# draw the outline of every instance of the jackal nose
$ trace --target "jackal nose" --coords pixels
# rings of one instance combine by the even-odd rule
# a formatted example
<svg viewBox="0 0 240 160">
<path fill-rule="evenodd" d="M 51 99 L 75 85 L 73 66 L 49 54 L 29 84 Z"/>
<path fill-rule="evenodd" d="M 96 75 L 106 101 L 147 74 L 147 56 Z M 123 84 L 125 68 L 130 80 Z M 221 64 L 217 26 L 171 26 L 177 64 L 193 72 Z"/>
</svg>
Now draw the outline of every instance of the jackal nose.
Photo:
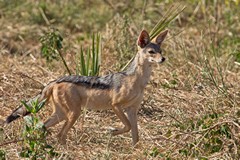
<svg viewBox="0 0 240 160">
<path fill-rule="evenodd" d="M 163 58 L 162 56 L 162 62 L 166 61 L 165 60 L 164 56 Z"/>
</svg>

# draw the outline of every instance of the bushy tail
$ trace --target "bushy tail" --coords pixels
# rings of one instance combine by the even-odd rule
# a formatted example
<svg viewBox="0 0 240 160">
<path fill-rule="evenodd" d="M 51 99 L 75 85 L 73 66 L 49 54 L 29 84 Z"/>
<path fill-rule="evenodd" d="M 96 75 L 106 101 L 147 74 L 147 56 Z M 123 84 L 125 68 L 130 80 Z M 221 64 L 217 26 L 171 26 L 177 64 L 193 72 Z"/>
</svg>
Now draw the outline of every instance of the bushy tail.
<svg viewBox="0 0 240 160">
<path fill-rule="evenodd" d="M 50 97 L 52 93 L 52 90 L 54 82 L 52 82 L 46 86 L 42 91 L 42 92 L 32 99 L 27 102 L 28 105 L 30 105 L 32 101 L 34 101 L 38 99 L 38 102 L 40 102 L 46 99 L 46 103 Z M 31 113 L 29 112 L 28 112 L 25 106 L 21 105 L 10 114 L 12 115 L 9 115 L 6 119 L 5 123 L 8 124 L 13 121 L 17 119 L 22 116 L 25 116 Z"/>
</svg>

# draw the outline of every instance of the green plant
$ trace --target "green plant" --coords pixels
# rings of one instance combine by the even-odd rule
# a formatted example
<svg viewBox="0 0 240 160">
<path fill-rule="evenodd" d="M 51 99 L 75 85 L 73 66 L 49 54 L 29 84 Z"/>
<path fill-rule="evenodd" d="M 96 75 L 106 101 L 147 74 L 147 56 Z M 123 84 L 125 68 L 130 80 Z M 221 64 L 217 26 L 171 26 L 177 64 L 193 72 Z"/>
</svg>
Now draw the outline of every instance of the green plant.
<svg viewBox="0 0 240 160">
<path fill-rule="evenodd" d="M 4 138 L 4 134 L 3 136 L 4 131 L 3 128 L 0 127 L 0 142 L 2 142 Z"/>
<path fill-rule="evenodd" d="M 22 157 L 26 158 L 37 159 L 44 159 L 56 156 L 58 155 L 54 150 L 53 146 L 48 145 L 45 138 L 47 134 L 46 130 L 43 123 L 39 120 L 41 119 L 36 116 L 36 113 L 44 106 L 45 102 L 46 101 L 43 101 L 39 103 L 38 100 L 32 101 L 30 105 L 25 102 L 21 102 L 32 115 L 24 117 L 25 122 L 23 131 L 22 135 L 23 141 L 22 145 L 22 149 L 19 155 Z"/>
<path fill-rule="evenodd" d="M 227 121 L 222 121 L 218 122 L 225 116 L 222 114 L 215 113 L 211 113 L 198 118 L 198 119 L 194 121 L 192 120 L 191 119 L 183 123 L 179 123 L 175 125 L 179 129 L 184 132 L 188 132 L 192 137 L 199 137 L 197 138 L 196 138 L 192 141 L 185 144 L 179 151 L 180 154 L 185 157 L 200 157 L 202 158 L 221 151 L 224 149 L 224 142 L 228 140 L 231 140 L 233 136 L 230 128 L 231 124 Z"/>
<path fill-rule="evenodd" d="M 172 6 L 164 15 L 160 20 L 153 28 L 150 33 L 150 38 L 151 40 L 155 38 L 156 36 L 160 34 L 160 32 L 164 30 L 181 12 L 184 12 L 182 11 L 186 8 L 185 6 L 181 7 L 181 5 L 177 5 L 179 6 Z"/>
<path fill-rule="evenodd" d="M 158 149 L 156 148 L 158 147 L 154 147 L 153 150 L 148 154 L 152 157 L 158 157 L 156 156 L 160 154 L 160 153 Z"/>
<path fill-rule="evenodd" d="M 235 53 L 235 56 L 236 62 L 240 63 L 240 51 L 239 51 Z"/>
<path fill-rule="evenodd" d="M 168 154 L 169 153 L 162 153 L 159 149 L 158 147 L 155 147 L 149 151 L 145 151 L 144 154 L 144 155 L 149 157 L 149 159 L 155 158 L 162 159 L 168 159 L 166 160 L 170 159 L 169 160 L 171 159 Z"/>
<path fill-rule="evenodd" d="M 93 33 L 92 38 L 92 47 L 87 48 L 87 50 L 85 53 L 82 47 L 80 51 L 80 55 L 78 59 L 77 57 L 76 73 L 77 75 L 94 76 L 98 75 L 100 70 L 100 65 L 101 47 L 101 38 L 99 34 L 95 35 Z"/>
<path fill-rule="evenodd" d="M 52 30 L 48 32 L 43 36 L 40 38 L 40 42 L 42 43 L 41 51 L 44 58 L 45 57 L 48 62 L 50 62 L 55 59 L 55 60 L 59 58 L 57 57 L 60 57 L 66 69 L 70 76 L 71 74 L 71 72 L 67 65 L 67 64 L 63 56 L 61 51 L 62 47 L 62 43 L 63 39 L 58 30 L 56 29 L 52 29 Z"/>
<path fill-rule="evenodd" d="M 6 155 L 4 150 L 0 150 L 0 158 L 1 160 L 5 160 L 6 159 Z"/>
<path fill-rule="evenodd" d="M 3 136 L 4 131 L 3 128 L 0 128 L 0 143 L 2 143 L 4 138 L 4 134 Z M 0 150 L 0 158 L 1 160 L 5 160 L 6 158 L 5 159 L 6 154 L 5 156 L 5 151 L 1 149 Z"/>
</svg>

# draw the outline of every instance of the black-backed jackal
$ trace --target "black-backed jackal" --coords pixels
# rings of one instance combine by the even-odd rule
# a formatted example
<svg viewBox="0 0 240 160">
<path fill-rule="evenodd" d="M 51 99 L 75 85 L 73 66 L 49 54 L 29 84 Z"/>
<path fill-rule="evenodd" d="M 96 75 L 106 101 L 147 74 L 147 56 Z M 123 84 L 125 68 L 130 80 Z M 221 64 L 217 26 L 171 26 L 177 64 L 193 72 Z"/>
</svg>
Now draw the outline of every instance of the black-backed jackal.
<svg viewBox="0 0 240 160">
<path fill-rule="evenodd" d="M 45 123 L 46 128 L 52 127 L 62 121 L 66 121 L 58 135 L 59 141 L 64 144 L 66 140 L 68 132 L 80 115 L 83 108 L 100 110 L 107 109 L 112 109 L 114 112 L 124 125 L 124 127 L 115 129 L 111 132 L 114 135 L 122 134 L 131 130 L 132 135 L 133 145 L 137 143 L 139 139 L 137 121 L 137 113 L 143 98 L 144 89 L 148 82 L 151 74 L 152 65 L 155 63 L 162 63 L 165 59 L 161 53 L 161 45 L 168 32 L 167 30 L 161 33 L 151 42 L 148 32 L 143 29 L 138 39 L 137 44 L 139 49 L 134 59 L 125 71 L 111 74 L 99 77 L 95 76 L 78 76 L 74 75 L 70 76 L 65 76 L 51 82 L 43 89 L 41 93 L 34 98 L 39 101 L 46 100 L 50 102 L 53 109 L 53 113 L 47 120 Z M 5 123 L 9 123 L 21 116 L 29 114 L 25 107 L 21 106 L 13 111 L 11 115 L 7 117 Z M 29 101 L 28 104 L 32 104 Z M 126 111 L 126 116 L 124 111 Z"/>
</svg>

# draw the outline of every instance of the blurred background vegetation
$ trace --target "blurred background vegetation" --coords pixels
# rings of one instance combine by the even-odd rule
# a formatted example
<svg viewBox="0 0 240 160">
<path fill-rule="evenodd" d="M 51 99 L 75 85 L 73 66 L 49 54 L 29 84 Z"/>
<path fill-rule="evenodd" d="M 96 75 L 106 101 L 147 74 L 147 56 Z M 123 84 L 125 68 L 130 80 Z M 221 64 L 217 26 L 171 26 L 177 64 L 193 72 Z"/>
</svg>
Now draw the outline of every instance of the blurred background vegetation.
<svg viewBox="0 0 240 160">
<path fill-rule="evenodd" d="M 189 0 L 176 2 L 169 0 L 153 0 L 137 1 L 139 0 L 117 2 L 113 0 L 95 1 L 68 0 L 59 1 L 41 0 L 37 1 L 25 0 L 2 0 L 0 4 L 0 16 L 2 22 L 0 26 L 1 32 L 0 41 L 4 44 L 3 46 L 9 47 L 11 53 L 21 53 L 25 52 L 34 45 L 39 44 L 39 37 L 51 27 L 59 29 L 63 36 L 68 39 L 66 46 L 70 48 L 79 42 L 83 46 L 90 38 L 92 33 L 99 32 L 103 33 L 104 43 L 104 49 L 108 52 L 116 55 L 120 62 L 117 67 L 121 68 L 124 62 L 134 54 L 136 37 L 141 29 L 145 28 L 150 31 L 153 27 L 165 13 L 173 4 L 181 3 L 188 7 L 169 28 L 173 28 L 173 33 L 181 32 L 189 28 L 195 28 L 200 30 L 204 30 L 210 26 L 215 25 L 214 33 L 224 30 L 229 33 L 220 33 L 215 36 L 222 36 L 219 45 L 223 47 L 229 47 L 239 41 L 238 33 L 239 29 L 238 22 L 238 14 L 239 0 L 224 0 L 220 1 L 214 0 L 209 1 L 205 0 Z M 239 53 L 233 53 L 238 62 L 240 61 Z M 27 46 L 22 47 L 23 42 L 27 42 Z"/>
</svg>

